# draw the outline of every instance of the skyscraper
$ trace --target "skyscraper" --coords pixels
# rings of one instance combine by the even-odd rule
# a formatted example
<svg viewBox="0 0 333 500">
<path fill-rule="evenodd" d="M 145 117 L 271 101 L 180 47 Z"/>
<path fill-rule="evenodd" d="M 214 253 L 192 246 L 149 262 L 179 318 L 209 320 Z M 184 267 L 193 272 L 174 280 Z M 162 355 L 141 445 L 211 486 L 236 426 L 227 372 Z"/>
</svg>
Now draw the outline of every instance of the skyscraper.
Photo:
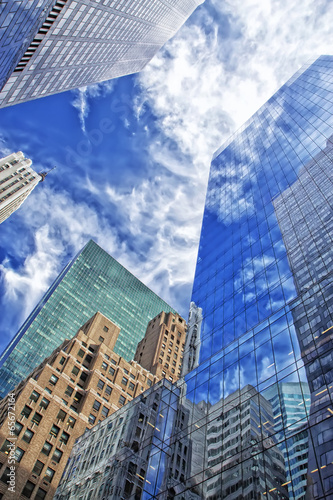
<svg viewBox="0 0 333 500">
<path fill-rule="evenodd" d="M 148 322 L 162 311 L 175 312 L 172 308 L 94 242 L 90 240 L 79 254 L 66 266 L 24 323 L 1 356 L 0 381 L 0 394 L 2 398 L 39 364 L 65 339 L 71 339 L 80 327 L 98 310 L 107 317 L 121 329 L 115 348 L 116 353 L 128 360 L 133 358 L 137 344 L 144 336 Z"/>
<path fill-rule="evenodd" d="M 184 379 L 176 383 L 180 390 L 174 427 L 162 438 L 158 448 L 170 457 L 154 469 L 154 482 L 148 464 L 141 474 L 142 495 L 138 498 L 209 500 L 262 499 L 332 500 L 333 496 L 333 343 L 333 245 L 332 216 L 333 194 L 332 170 L 333 166 L 333 56 L 322 56 L 297 72 L 214 156 L 211 167 L 191 304 L 190 332 L 184 349 L 193 349 L 193 353 L 184 353 Z M 66 496 L 59 491 L 58 499 L 75 498 L 76 479 L 74 473 L 68 470 Z M 181 471 L 183 450 L 186 446 L 185 468 Z M 118 491 L 118 498 L 125 498 L 122 491 Z M 170 445 L 178 442 L 176 450 Z"/>
<path fill-rule="evenodd" d="M 0 14 L 0 22 L 3 29 L 0 38 L 1 71 L 0 76 L 0 107 L 6 106 L 129 74 L 142 70 L 164 43 L 173 36 L 202 0 L 163 1 L 159 0 L 106 0 L 102 2 L 65 0 L 49 0 L 33 1 L 22 0 L 15 2 L 5 1 Z"/>
<path fill-rule="evenodd" d="M 45 174 L 38 174 L 31 168 L 32 162 L 30 159 L 25 158 L 22 152 L 13 153 L 4 158 L 0 159 L 0 223 L 7 219 L 14 211 L 18 209 L 31 192 L 39 182 L 44 180 Z"/>
</svg>

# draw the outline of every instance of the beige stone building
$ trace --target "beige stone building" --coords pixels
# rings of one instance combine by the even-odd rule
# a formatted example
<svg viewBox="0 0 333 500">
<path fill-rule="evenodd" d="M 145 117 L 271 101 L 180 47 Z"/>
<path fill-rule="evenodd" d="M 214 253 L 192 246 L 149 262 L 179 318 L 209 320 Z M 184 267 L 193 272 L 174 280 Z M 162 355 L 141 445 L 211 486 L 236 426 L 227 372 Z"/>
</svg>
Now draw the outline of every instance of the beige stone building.
<svg viewBox="0 0 333 500">
<path fill-rule="evenodd" d="M 173 382 L 177 380 L 180 376 L 184 350 L 187 327 L 184 319 L 177 314 L 162 312 L 149 322 L 145 336 L 139 343 L 134 358 L 141 366 L 148 370 L 159 379 L 164 377 Z"/>
<path fill-rule="evenodd" d="M 151 386 L 163 376 L 169 376 L 170 370 L 163 371 L 155 367 L 156 363 L 151 362 L 156 375 L 152 374 L 135 361 L 127 362 L 113 351 L 120 329 L 100 313 L 96 313 L 78 332 L 72 340 L 65 340 L 61 346 L 23 381 L 0 404 L 0 499 L 21 499 L 30 498 L 34 500 L 52 499 L 75 440 L 88 429 L 105 418 Z M 180 372 L 181 350 L 184 340 L 184 321 L 177 316 L 162 314 L 156 318 L 148 326 L 145 345 L 156 337 L 157 330 L 163 331 L 161 340 L 156 343 L 160 352 L 161 343 L 165 342 L 165 356 L 177 353 L 174 377 Z M 14 490 L 9 488 L 15 483 Z M 159 322 L 160 328 L 155 327 Z M 146 362 L 146 355 L 142 357 Z"/>
</svg>

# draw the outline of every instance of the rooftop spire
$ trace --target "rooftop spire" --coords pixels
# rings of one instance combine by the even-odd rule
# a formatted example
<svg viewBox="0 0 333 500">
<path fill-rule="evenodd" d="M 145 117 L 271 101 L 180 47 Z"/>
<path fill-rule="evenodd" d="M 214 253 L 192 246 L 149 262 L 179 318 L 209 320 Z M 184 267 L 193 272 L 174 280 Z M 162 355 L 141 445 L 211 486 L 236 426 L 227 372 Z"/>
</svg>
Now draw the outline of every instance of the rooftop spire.
<svg viewBox="0 0 333 500">
<path fill-rule="evenodd" d="M 45 172 L 41 172 L 38 174 L 42 177 L 41 178 L 40 182 L 42 182 L 46 179 L 45 178 L 49 172 L 50 172 L 56 168 L 56 166 L 55 166 L 49 170 Z"/>
</svg>

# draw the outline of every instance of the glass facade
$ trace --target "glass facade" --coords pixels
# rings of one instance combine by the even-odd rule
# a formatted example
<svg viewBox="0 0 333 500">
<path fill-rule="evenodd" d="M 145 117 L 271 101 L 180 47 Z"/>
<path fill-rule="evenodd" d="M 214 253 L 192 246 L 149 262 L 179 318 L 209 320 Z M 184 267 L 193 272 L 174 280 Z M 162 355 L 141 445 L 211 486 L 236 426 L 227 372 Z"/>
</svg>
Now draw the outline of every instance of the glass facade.
<svg viewBox="0 0 333 500">
<path fill-rule="evenodd" d="M 0 87 L 0 106 L 6 106 L 129 74 L 142 70 L 164 43 L 173 36 L 202 0 L 96 0 L 77 1 L 71 0 L 22 0 L 14 2 L 4 2 L 4 7 L 0 6 L 0 21 L 3 20 L 2 31 L 0 35 L 0 59 L 1 63 L 1 41 L 4 46 L 3 51 L 6 62 Z M 25 43 L 23 50 L 12 33 L 21 33 Z M 19 17 L 19 10 L 23 11 Z"/>
<path fill-rule="evenodd" d="M 201 499 L 209 500 L 292 499 L 333 499 L 333 409 L 332 400 L 333 378 L 332 348 L 333 332 L 333 257 L 332 251 L 333 159 L 333 56 L 322 56 L 292 77 L 217 153 L 212 162 L 192 296 L 188 337 L 185 349 L 183 379 L 176 385 L 180 390 L 177 411 L 170 437 L 160 439 L 159 450 L 165 452 L 164 459 L 154 465 L 153 481 L 147 459 L 141 473 L 143 491 L 137 497 L 131 489 L 115 491 L 110 482 L 107 498 Z M 89 491 L 77 497 L 75 488 L 83 477 L 78 476 L 59 493 L 56 499 L 89 498 Z"/>
<path fill-rule="evenodd" d="M 105 315 L 121 329 L 115 348 L 115 352 L 129 361 L 134 357 L 137 344 L 144 336 L 149 321 L 162 311 L 176 313 L 172 308 L 94 242 L 91 240 L 77 256 L 64 269 L 25 322 L 1 356 L 0 381 L 1 398 L 3 397 L 59 346 L 64 339 L 71 339 L 83 324 L 98 311 Z"/>
</svg>

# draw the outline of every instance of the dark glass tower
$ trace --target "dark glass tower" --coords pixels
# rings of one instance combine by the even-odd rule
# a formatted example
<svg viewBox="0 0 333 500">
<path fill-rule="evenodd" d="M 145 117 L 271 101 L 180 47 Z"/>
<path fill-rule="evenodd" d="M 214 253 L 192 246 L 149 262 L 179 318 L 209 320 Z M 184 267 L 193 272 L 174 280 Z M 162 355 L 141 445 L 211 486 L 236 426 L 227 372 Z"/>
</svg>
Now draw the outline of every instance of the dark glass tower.
<svg viewBox="0 0 333 500">
<path fill-rule="evenodd" d="M 133 358 L 137 344 L 144 336 L 149 321 L 163 310 L 175 312 L 172 308 L 94 242 L 91 240 L 75 258 L 67 265 L 30 315 L 1 356 L 0 381 L 0 396 L 3 397 L 24 378 L 54 350 L 64 339 L 73 337 L 80 327 L 98 310 L 121 328 L 115 349 L 118 354 L 129 360 Z"/>
<path fill-rule="evenodd" d="M 181 395 L 177 404 L 177 419 L 170 436 L 160 436 L 160 448 L 170 457 L 160 465 L 154 463 L 155 478 L 164 473 L 164 480 L 152 487 L 148 461 L 143 466 L 141 476 L 143 493 L 139 498 L 202 500 L 271 500 L 284 499 L 305 500 L 333 498 L 333 252 L 333 139 L 333 56 L 323 56 L 301 70 L 276 93 L 216 154 L 212 162 L 192 296 L 188 336 L 185 347 Z M 64 500 L 73 486 L 85 483 L 93 473 L 81 466 L 79 449 L 71 461 L 77 465 L 76 476 L 69 472 L 64 488 L 56 498 Z M 110 487 L 108 499 L 120 498 L 120 493 Z M 101 490 L 111 484 L 107 475 Z M 143 458 L 139 451 L 133 461 Z M 94 466 L 97 475 L 99 461 Z"/>
</svg>

